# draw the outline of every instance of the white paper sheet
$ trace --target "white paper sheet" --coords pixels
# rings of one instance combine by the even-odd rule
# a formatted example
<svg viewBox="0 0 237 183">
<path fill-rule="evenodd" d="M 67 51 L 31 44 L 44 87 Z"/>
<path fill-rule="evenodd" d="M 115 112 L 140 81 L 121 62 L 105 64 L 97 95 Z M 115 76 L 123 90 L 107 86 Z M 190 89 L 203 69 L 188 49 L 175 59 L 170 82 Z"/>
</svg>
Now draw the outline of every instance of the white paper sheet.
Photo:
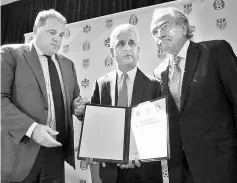
<svg viewBox="0 0 237 183">
<path fill-rule="evenodd" d="M 83 129 L 81 143 L 80 151 L 79 155 L 82 157 L 91 157 L 95 158 L 104 159 L 123 160 L 123 149 L 124 141 L 125 109 L 121 108 L 99 107 L 87 105 L 86 109 L 86 113 L 84 121 L 85 121 Z"/>
<path fill-rule="evenodd" d="M 168 141 L 167 118 L 165 98 L 152 102 L 147 102 L 143 103 L 132 109 L 131 128 L 133 134 L 135 139 L 135 145 L 131 145 L 131 148 L 137 148 L 136 150 L 132 149 L 130 150 L 134 152 L 137 151 L 139 159 L 143 159 L 160 158 L 168 156 L 168 147 L 167 143 Z"/>
</svg>

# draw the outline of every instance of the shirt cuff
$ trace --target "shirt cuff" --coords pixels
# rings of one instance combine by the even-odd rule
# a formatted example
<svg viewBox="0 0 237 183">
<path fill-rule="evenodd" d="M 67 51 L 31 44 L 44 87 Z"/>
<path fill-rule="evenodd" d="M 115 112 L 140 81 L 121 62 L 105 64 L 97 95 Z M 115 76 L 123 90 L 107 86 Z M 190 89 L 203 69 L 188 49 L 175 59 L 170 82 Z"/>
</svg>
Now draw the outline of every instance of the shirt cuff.
<svg viewBox="0 0 237 183">
<path fill-rule="evenodd" d="M 34 122 L 29 128 L 26 133 L 26 137 L 27 135 L 30 139 L 31 138 L 33 131 L 38 124 L 39 123 Z"/>
</svg>

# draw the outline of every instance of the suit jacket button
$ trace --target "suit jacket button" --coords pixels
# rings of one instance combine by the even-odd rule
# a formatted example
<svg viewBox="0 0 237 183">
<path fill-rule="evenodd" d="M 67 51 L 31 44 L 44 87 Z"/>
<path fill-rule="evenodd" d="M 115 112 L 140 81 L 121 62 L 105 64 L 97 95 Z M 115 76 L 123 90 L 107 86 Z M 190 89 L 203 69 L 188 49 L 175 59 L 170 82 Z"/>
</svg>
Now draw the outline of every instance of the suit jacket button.
<svg viewBox="0 0 237 183">
<path fill-rule="evenodd" d="M 43 108 L 46 110 L 48 110 L 48 107 Z"/>
</svg>

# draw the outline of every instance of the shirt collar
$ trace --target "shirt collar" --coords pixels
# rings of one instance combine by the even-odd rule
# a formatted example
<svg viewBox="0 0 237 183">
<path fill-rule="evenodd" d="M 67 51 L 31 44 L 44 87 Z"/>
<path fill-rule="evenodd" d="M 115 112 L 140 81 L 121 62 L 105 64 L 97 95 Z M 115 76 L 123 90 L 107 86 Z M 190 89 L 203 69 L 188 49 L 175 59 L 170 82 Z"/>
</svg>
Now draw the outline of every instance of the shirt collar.
<svg viewBox="0 0 237 183">
<path fill-rule="evenodd" d="M 34 39 L 32 42 L 34 46 L 38 56 L 44 56 L 45 54 L 41 51 L 37 45 L 36 44 Z M 54 55 L 50 58 L 54 58 L 55 60 L 55 55 Z"/>
<path fill-rule="evenodd" d="M 135 68 L 127 72 L 128 77 L 131 82 L 133 82 L 135 79 L 136 74 L 137 70 L 137 67 L 135 67 Z M 117 68 L 118 78 L 120 82 L 123 78 L 122 77 L 123 72 Z"/>
<path fill-rule="evenodd" d="M 187 40 L 180 51 L 177 56 L 181 57 L 182 58 L 186 59 L 187 55 L 188 48 L 190 44 L 190 40 Z"/>
</svg>

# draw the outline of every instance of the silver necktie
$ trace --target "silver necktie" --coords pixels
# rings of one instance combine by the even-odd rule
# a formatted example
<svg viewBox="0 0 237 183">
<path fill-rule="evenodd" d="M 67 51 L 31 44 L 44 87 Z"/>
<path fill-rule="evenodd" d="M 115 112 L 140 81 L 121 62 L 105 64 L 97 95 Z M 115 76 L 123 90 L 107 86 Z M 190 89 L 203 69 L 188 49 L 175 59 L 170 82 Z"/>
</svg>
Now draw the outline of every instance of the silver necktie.
<svg viewBox="0 0 237 183">
<path fill-rule="evenodd" d="M 179 65 L 181 58 L 177 56 L 178 57 L 174 57 L 172 61 L 173 65 L 174 72 L 173 70 L 173 75 L 169 83 L 169 86 L 170 92 L 175 102 L 178 109 L 179 111 L 180 109 L 180 104 L 181 90 L 180 92 L 181 88 L 180 86 L 181 84 L 181 70 Z"/>
</svg>

